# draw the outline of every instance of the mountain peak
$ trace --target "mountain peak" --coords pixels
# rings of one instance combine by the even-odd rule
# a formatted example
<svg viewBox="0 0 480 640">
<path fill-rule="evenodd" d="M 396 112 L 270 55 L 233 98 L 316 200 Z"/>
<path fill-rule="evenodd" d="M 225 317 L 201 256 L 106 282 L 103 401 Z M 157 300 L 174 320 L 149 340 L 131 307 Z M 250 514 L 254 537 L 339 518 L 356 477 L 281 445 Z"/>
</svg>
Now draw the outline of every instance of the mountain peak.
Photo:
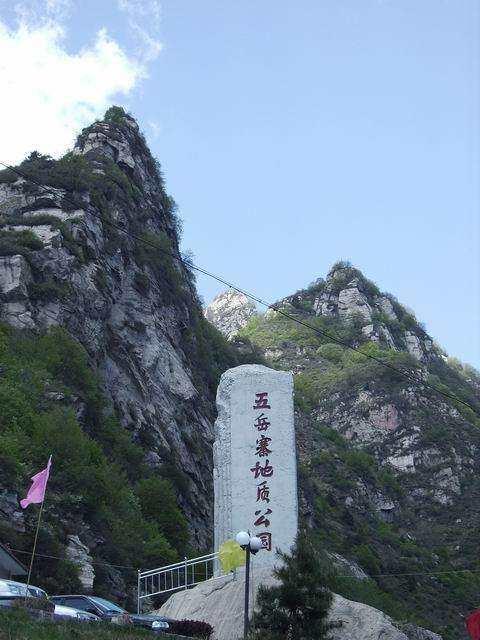
<svg viewBox="0 0 480 640">
<path fill-rule="evenodd" d="M 74 155 L 82 155 L 92 162 L 100 165 L 106 160 L 110 160 L 118 164 L 121 169 L 130 176 L 137 174 L 139 181 L 155 177 L 159 177 L 155 161 L 150 152 L 136 120 L 121 107 L 113 106 L 106 111 L 103 119 L 95 122 L 84 129 L 78 137 L 73 150 Z"/>
<path fill-rule="evenodd" d="M 247 324 L 248 320 L 257 313 L 254 303 L 244 294 L 233 289 L 229 289 L 216 296 L 205 311 L 205 317 L 220 331 L 230 340 L 234 335 Z"/>
</svg>

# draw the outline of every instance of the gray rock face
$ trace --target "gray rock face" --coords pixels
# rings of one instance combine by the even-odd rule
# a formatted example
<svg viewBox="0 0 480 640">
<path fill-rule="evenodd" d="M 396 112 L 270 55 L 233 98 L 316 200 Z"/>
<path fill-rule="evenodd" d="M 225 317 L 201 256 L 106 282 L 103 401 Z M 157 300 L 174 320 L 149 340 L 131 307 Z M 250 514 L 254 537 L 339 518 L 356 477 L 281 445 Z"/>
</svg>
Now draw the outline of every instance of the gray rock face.
<svg viewBox="0 0 480 640">
<path fill-rule="evenodd" d="M 30 267 L 24 257 L 19 255 L 8 256 L 0 257 L 0 300 L 7 302 L 25 300 L 28 296 L 27 284 L 32 280 Z"/>
<path fill-rule="evenodd" d="M 338 295 L 338 312 L 341 318 L 342 317 L 348 318 L 357 315 L 361 316 L 364 320 L 369 321 L 371 320 L 371 314 L 372 310 L 365 295 L 353 284 L 347 288 L 341 290 Z"/>
<path fill-rule="evenodd" d="M 120 123 L 99 122 L 86 129 L 80 136 L 74 150 L 106 186 L 103 204 L 92 195 L 94 189 L 84 188 L 77 192 L 48 187 L 48 198 L 42 189 L 36 190 L 22 180 L 0 185 L 0 210 L 8 224 L 8 216 L 16 217 L 11 232 L 27 230 L 42 243 L 40 248 L 29 251 L 27 259 L 20 255 L 0 257 L 0 319 L 18 327 L 29 327 L 41 330 L 53 325 L 65 327 L 86 349 L 103 378 L 107 398 L 119 417 L 121 423 L 144 448 L 149 463 L 154 459 L 157 466 L 167 463 L 177 468 L 187 489 L 179 490 L 179 500 L 190 524 L 193 537 L 204 548 L 210 543 L 212 534 L 212 457 L 214 406 L 213 390 L 207 387 L 203 365 L 196 357 L 195 318 L 201 318 L 202 311 L 188 270 L 173 257 L 166 271 L 160 250 L 143 261 L 142 246 L 132 236 L 146 234 L 161 241 L 176 256 L 179 250 L 175 218 L 154 161 L 132 118 L 124 117 Z M 22 215 L 27 221 L 44 214 L 57 218 L 64 226 L 20 224 Z M 111 228 L 108 218 L 127 233 Z M 196 453 L 192 455 L 191 442 L 196 442 Z"/>
<path fill-rule="evenodd" d="M 251 317 L 257 314 L 256 308 L 253 302 L 243 294 L 234 290 L 230 290 L 217 295 L 205 311 L 205 317 L 220 331 L 229 339 L 233 338 L 247 323 Z"/>
<path fill-rule="evenodd" d="M 418 336 L 413 333 L 409 331 L 405 331 L 405 340 L 408 352 L 417 359 L 421 360 L 424 355 L 424 351 L 423 351 L 421 342 Z"/>
<path fill-rule="evenodd" d="M 79 574 L 79 579 L 84 589 L 88 592 L 92 592 L 95 574 L 90 553 L 88 547 L 80 541 L 79 535 L 69 535 L 67 538 L 66 555 L 69 560 L 80 567 Z"/>
<path fill-rule="evenodd" d="M 28 286 L 32 279 L 31 269 L 24 257 L 20 255 L 7 256 L 0 257 L 0 319 L 18 328 L 30 328 L 34 326 L 34 322 L 31 315 L 31 306 L 28 294 Z"/>
<path fill-rule="evenodd" d="M 7 521 L 13 529 L 21 533 L 25 531 L 24 514 L 19 504 L 18 494 L 6 491 L 2 491 L 0 494 L 0 518 Z"/>
<path fill-rule="evenodd" d="M 228 576 L 207 581 L 190 590 L 179 592 L 171 596 L 158 612 L 162 615 L 178 619 L 195 619 L 209 622 L 214 628 L 213 640 L 237 640 L 242 637 L 243 625 L 244 572 L 239 570 L 236 576 Z M 376 609 L 364 604 L 348 600 L 338 595 L 334 596 L 329 618 L 333 622 L 340 623 L 339 627 L 332 632 L 332 640 L 410 640 L 414 638 L 442 640 L 437 634 L 427 635 L 418 635 L 418 633 L 430 633 L 411 625 L 408 634 L 400 630 L 387 615 Z M 269 586 L 275 584 L 275 579 L 268 569 L 256 569 L 253 565 L 252 600 L 256 597 L 260 583 Z"/>
<path fill-rule="evenodd" d="M 406 624 L 402 626 L 402 630 L 407 636 L 411 640 L 442 640 L 441 636 L 428 630 L 421 628 L 411 624 Z"/>
</svg>

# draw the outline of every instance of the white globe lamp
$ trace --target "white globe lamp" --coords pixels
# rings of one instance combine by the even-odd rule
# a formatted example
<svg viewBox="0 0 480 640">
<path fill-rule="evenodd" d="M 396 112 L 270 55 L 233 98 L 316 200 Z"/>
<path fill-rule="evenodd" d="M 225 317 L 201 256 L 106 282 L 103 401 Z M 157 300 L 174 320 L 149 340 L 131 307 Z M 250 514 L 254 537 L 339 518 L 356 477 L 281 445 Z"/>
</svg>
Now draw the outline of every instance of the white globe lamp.
<svg viewBox="0 0 480 640">
<path fill-rule="evenodd" d="M 240 531 L 236 536 L 236 540 L 239 545 L 243 548 L 249 547 L 248 546 L 250 542 L 250 536 L 248 533 L 244 531 Z"/>
<path fill-rule="evenodd" d="M 250 548 L 251 552 L 255 554 L 256 553 L 262 548 L 262 540 L 258 537 L 254 536 L 250 538 Z"/>
</svg>

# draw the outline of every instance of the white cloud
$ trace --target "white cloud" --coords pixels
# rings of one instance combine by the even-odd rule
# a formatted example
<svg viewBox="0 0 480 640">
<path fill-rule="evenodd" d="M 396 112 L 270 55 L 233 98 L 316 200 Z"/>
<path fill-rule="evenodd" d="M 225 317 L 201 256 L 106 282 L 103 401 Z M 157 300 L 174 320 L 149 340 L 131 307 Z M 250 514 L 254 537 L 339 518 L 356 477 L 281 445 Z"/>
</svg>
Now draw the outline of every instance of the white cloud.
<svg viewBox="0 0 480 640">
<path fill-rule="evenodd" d="M 10 163 L 20 162 L 29 151 L 36 150 L 56 156 L 64 152 L 73 142 L 80 129 L 102 115 L 106 108 L 116 99 L 129 94 L 134 87 L 146 74 L 144 66 L 129 57 L 104 29 L 98 32 L 92 45 L 75 53 L 69 52 L 65 45 L 65 33 L 60 24 L 51 20 L 32 25 L 22 21 L 16 28 L 10 29 L 0 21 L 0 73 L 2 92 L 0 103 L 0 159 Z M 65 11 L 69 5 L 68 0 L 49 0 L 48 5 L 51 11 Z"/>
<path fill-rule="evenodd" d="M 159 39 L 159 35 L 161 16 L 161 3 L 157 0 L 117 0 L 117 6 L 127 17 L 131 31 L 138 43 L 137 52 L 138 57 L 145 63 L 150 62 L 157 58 L 162 48 L 162 44 Z"/>
<path fill-rule="evenodd" d="M 154 120 L 149 120 L 148 124 L 152 132 L 153 138 L 156 139 L 159 137 L 162 131 L 162 127 L 158 122 Z"/>
<path fill-rule="evenodd" d="M 15 13 L 19 22 L 31 25 L 45 23 L 46 20 L 54 20 L 58 21 L 66 19 L 70 13 L 73 6 L 73 0 L 22 0 L 21 2 L 17 2 L 13 7 Z"/>
</svg>

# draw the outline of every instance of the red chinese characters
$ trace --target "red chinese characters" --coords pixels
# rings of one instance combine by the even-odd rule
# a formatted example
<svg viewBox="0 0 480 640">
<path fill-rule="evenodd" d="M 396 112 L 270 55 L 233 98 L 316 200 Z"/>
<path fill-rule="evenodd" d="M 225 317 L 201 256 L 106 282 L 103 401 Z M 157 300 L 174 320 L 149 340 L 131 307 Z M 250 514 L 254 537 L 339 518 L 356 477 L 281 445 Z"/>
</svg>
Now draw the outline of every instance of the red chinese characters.
<svg viewBox="0 0 480 640">
<path fill-rule="evenodd" d="M 269 422 L 267 417 L 263 413 L 255 420 L 254 425 L 258 431 L 265 431 L 269 428 L 271 423 Z"/>
<path fill-rule="evenodd" d="M 258 516 L 254 523 L 255 526 L 265 525 L 263 526 L 268 527 L 270 526 L 270 520 L 266 517 L 272 513 L 272 511 L 269 507 L 262 516 L 261 514 L 261 510 L 257 510 L 255 513 L 256 516 Z"/>
<path fill-rule="evenodd" d="M 256 393 L 255 396 L 255 403 L 253 407 L 253 409 L 262 409 L 264 408 L 269 409 L 271 408 L 269 404 L 268 403 L 268 393 L 266 392 L 262 392 L 260 393 Z"/>
<path fill-rule="evenodd" d="M 261 435 L 259 439 L 256 440 L 256 444 L 257 446 L 256 451 L 256 455 L 260 457 L 265 457 L 272 453 L 272 452 L 268 447 L 272 439 L 263 435 Z"/>
<path fill-rule="evenodd" d="M 261 501 L 269 503 L 270 501 L 269 494 L 270 496 L 270 489 L 267 483 L 267 481 L 264 481 L 257 485 L 257 497 L 256 501 L 258 502 Z"/>
<path fill-rule="evenodd" d="M 272 537 L 270 532 L 263 532 L 257 535 L 261 539 L 262 543 L 262 548 L 268 551 L 272 551 Z"/>
<path fill-rule="evenodd" d="M 259 478 L 260 476 L 265 477 L 271 477 L 274 471 L 273 466 L 269 464 L 269 461 L 267 457 L 263 468 L 258 460 L 255 466 L 250 469 L 254 475 L 255 479 Z"/>
<path fill-rule="evenodd" d="M 259 458 L 264 458 L 264 461 L 256 460 L 255 465 L 250 470 L 256 480 L 263 478 L 271 478 L 274 474 L 274 466 L 270 462 L 269 457 L 272 453 L 272 437 L 266 434 L 270 430 L 271 424 L 268 415 L 262 411 L 254 420 L 253 425 L 258 434 L 255 444 L 255 455 Z M 253 526 L 257 527 L 262 526 L 266 529 L 270 528 L 271 521 L 269 517 L 274 511 L 267 506 L 266 510 L 259 509 L 255 511 L 253 522 Z M 256 502 L 269 504 L 271 499 L 271 491 L 266 479 L 256 484 Z M 270 400 L 269 402 L 268 392 L 260 392 L 255 394 L 253 410 L 271 410 Z M 271 551 L 272 547 L 272 535 L 270 531 L 263 531 L 257 535 L 262 541 L 262 545 L 265 550 Z"/>
</svg>

